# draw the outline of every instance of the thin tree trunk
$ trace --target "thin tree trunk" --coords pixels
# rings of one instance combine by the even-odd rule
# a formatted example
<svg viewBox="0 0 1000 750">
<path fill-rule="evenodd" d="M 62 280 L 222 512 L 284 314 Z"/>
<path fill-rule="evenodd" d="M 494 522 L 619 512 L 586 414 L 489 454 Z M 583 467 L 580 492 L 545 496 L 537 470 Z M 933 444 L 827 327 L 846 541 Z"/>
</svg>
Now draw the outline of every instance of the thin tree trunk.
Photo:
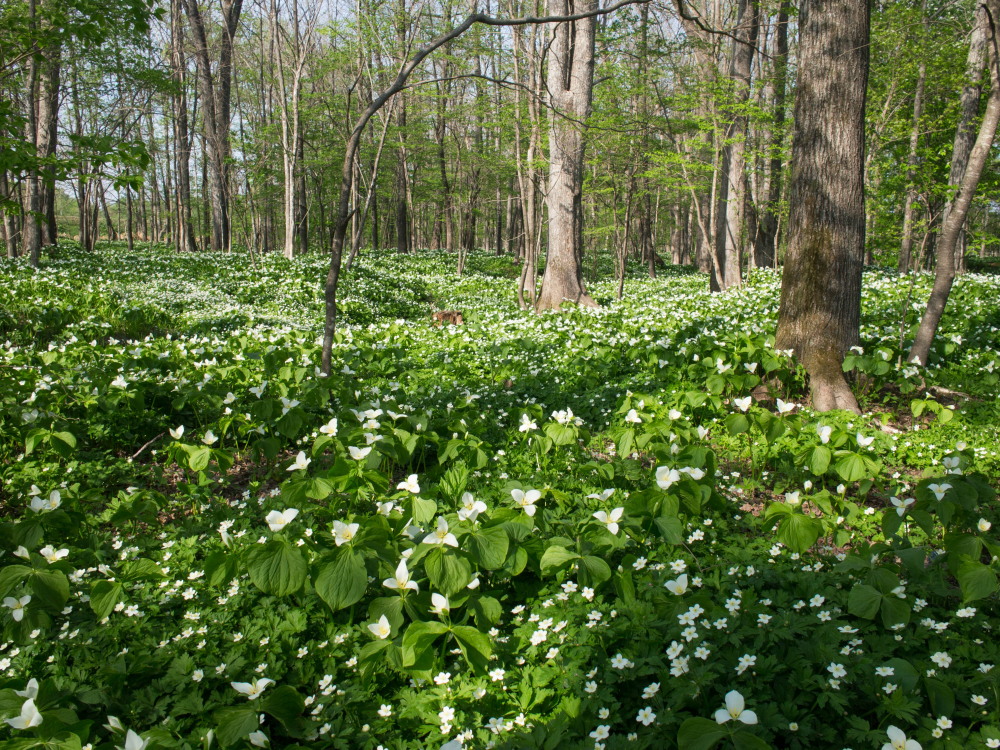
<svg viewBox="0 0 1000 750">
<path fill-rule="evenodd" d="M 766 204 L 761 215 L 754 257 L 755 266 L 761 268 L 771 268 L 775 267 L 780 204 L 782 189 L 783 162 L 781 154 L 784 144 L 785 110 L 788 70 L 788 34 L 789 0 L 781 0 L 775 31 L 773 102 L 772 116 L 773 122 L 769 142 L 770 157 L 768 171 L 768 190 Z"/>
<path fill-rule="evenodd" d="M 990 94 L 976 140 L 970 153 L 963 176 L 937 243 L 937 263 L 933 288 L 908 357 L 908 362 L 924 365 L 928 363 L 930 350 L 954 282 L 956 249 L 959 245 L 960 235 L 985 166 L 988 161 L 1000 118 L 1000 55 L 998 51 L 998 39 L 997 24 L 1000 20 L 1000 0 L 986 0 L 985 4 L 992 20 L 989 37 L 991 80 Z"/>
<path fill-rule="evenodd" d="M 949 185 L 952 189 L 961 184 L 976 137 L 975 120 L 978 115 L 982 91 L 982 79 L 987 60 L 987 41 L 990 35 L 990 20 L 985 3 L 978 3 L 976 9 L 974 23 L 970 38 L 970 42 L 962 91 L 960 97 L 960 118 L 955 137 L 949 175 Z M 960 273 L 965 271 L 964 253 L 958 253 L 955 262 L 956 271 Z M 941 221 L 943 227 L 952 209 L 952 201 L 947 201 L 943 211 Z M 960 230 L 960 236 L 964 241 L 965 230 L 964 225 Z M 992 24 L 1000 23 L 1000 19 L 992 18 Z"/>
<path fill-rule="evenodd" d="M 901 272 L 910 271 L 912 251 L 914 240 L 914 223 L 915 211 L 918 200 L 917 184 L 917 169 L 919 162 L 920 129 L 923 110 L 923 102 L 927 73 L 926 57 L 921 57 L 915 89 L 907 166 L 907 189 L 904 203 L 902 235 L 897 269 Z M 921 7 L 924 31 L 927 32 L 928 20 L 926 13 L 926 0 L 923 0 Z"/>
<path fill-rule="evenodd" d="M 741 258 L 747 237 L 745 222 L 747 186 L 746 173 L 746 143 L 749 120 L 745 109 L 749 101 L 752 63 L 759 27 L 759 8 L 757 0 L 739 0 L 737 27 L 734 34 L 729 73 L 732 84 L 732 103 L 727 114 L 729 120 L 722 149 L 720 180 L 717 198 L 716 254 L 718 259 L 717 267 L 721 274 L 715 283 L 722 291 L 741 285 Z"/>
</svg>

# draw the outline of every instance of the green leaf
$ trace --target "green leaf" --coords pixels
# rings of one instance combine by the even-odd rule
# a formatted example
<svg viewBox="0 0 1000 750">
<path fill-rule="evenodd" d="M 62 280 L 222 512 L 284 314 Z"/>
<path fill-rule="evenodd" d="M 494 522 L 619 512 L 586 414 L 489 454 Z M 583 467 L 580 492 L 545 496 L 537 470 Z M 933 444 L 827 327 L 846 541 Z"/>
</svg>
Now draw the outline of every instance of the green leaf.
<svg viewBox="0 0 1000 750">
<path fill-rule="evenodd" d="M 121 583 L 104 580 L 93 582 L 91 587 L 90 600 L 90 606 L 99 620 L 109 616 L 115 606 L 121 599 L 123 588 Z"/>
<path fill-rule="evenodd" d="M 5 596 L 32 572 L 32 568 L 22 565 L 13 564 L 0 569 L 0 596 Z"/>
<path fill-rule="evenodd" d="M 363 558 L 360 554 L 348 549 L 341 549 L 333 561 L 320 567 L 314 583 L 317 594 L 334 612 L 347 607 L 362 599 L 366 590 L 368 581 Z"/>
<path fill-rule="evenodd" d="M 988 597 L 998 590 L 997 575 L 990 567 L 974 560 L 965 560 L 960 564 L 957 575 L 964 601 L 969 602 Z"/>
<path fill-rule="evenodd" d="M 893 682 L 898 682 L 905 692 L 909 692 L 915 688 L 919 680 L 919 675 L 911 663 L 901 658 L 894 658 L 885 662 L 884 666 L 893 668 Z"/>
<path fill-rule="evenodd" d="M 555 446 L 570 445 L 576 442 L 576 430 L 572 427 L 556 422 L 550 422 L 544 426 L 543 431 L 552 441 Z"/>
<path fill-rule="evenodd" d="M 451 596 L 463 590 L 470 582 L 472 578 L 471 567 L 467 561 L 457 553 L 438 548 L 429 553 L 425 560 L 425 569 L 432 584 L 435 588 L 447 596 Z"/>
<path fill-rule="evenodd" d="M 840 477 L 845 481 L 849 482 L 862 480 L 868 476 L 866 464 L 862 456 L 848 451 L 835 466 L 835 470 Z"/>
<path fill-rule="evenodd" d="M 431 499 L 422 498 L 415 495 L 412 499 L 412 514 L 414 521 L 417 525 L 425 526 L 431 522 L 435 517 L 437 513 L 437 505 L 435 501 Z"/>
<path fill-rule="evenodd" d="M 470 534 L 466 537 L 469 547 L 469 551 L 474 560 L 483 568 L 489 570 L 501 568 L 507 556 L 510 541 L 506 532 L 501 527 L 493 527 L 479 530 Z"/>
<path fill-rule="evenodd" d="M 732 737 L 732 739 L 735 750 L 771 750 L 771 746 L 759 737 L 746 731 L 737 731 Z"/>
<path fill-rule="evenodd" d="M 617 446 L 617 454 L 622 457 L 626 458 L 631 455 L 635 442 L 635 430 L 632 428 L 627 428 L 618 439 Z"/>
<path fill-rule="evenodd" d="M 307 566 L 299 550 L 284 541 L 274 540 L 265 544 L 252 547 L 247 557 L 247 569 L 253 583 L 264 593 L 284 596 L 300 589 L 306 580 Z"/>
<path fill-rule="evenodd" d="M 901 624 L 906 624 L 909 620 L 911 609 L 910 605 L 904 600 L 892 595 L 888 596 L 883 595 L 881 606 L 881 613 L 883 624 L 888 628 Z"/>
<path fill-rule="evenodd" d="M 699 717 L 693 717 L 684 721 L 679 729 L 677 740 L 679 750 L 710 750 L 729 733 L 723 727 L 715 721 Z"/>
<path fill-rule="evenodd" d="M 140 558 L 128 562 L 123 565 L 121 578 L 125 581 L 154 580 L 162 580 L 165 576 L 159 564 L 148 558 Z"/>
<path fill-rule="evenodd" d="M 501 619 L 503 612 L 502 606 L 498 600 L 489 596 L 481 596 L 474 601 L 472 606 L 474 613 L 477 626 L 482 630 L 487 630 Z"/>
<path fill-rule="evenodd" d="M 468 662 L 477 670 L 481 672 L 486 671 L 492 651 L 489 637 L 472 626 L 456 626 L 451 630 L 458 642 L 459 646 Z"/>
<path fill-rule="evenodd" d="M 541 560 L 541 571 L 543 576 L 547 576 L 552 575 L 565 567 L 570 563 L 580 557 L 577 553 L 572 552 L 564 547 L 557 545 L 552 545 L 547 548 L 543 554 Z"/>
<path fill-rule="evenodd" d="M 943 682 L 935 678 L 925 676 L 924 681 L 933 716 L 949 716 L 953 715 L 955 707 L 955 699 L 954 694 L 950 688 Z"/>
<path fill-rule="evenodd" d="M 411 623 L 403 635 L 402 644 L 403 656 L 402 660 L 404 667 L 409 667 L 420 670 L 430 669 L 433 664 L 433 645 L 437 638 L 448 631 L 448 627 L 442 623 L 434 621 L 422 622 L 418 621 Z"/>
<path fill-rule="evenodd" d="M 76 439 L 70 432 L 52 432 L 50 438 L 50 445 L 61 457 L 68 458 L 73 452 L 77 445 Z"/>
<path fill-rule="evenodd" d="M 221 709 L 215 713 L 216 729 L 215 733 L 221 747 L 229 747 L 246 738 L 249 734 L 257 729 L 259 725 L 259 720 L 255 708 L 248 706 L 230 707 Z"/>
<path fill-rule="evenodd" d="M 580 563 L 580 576 L 582 584 L 594 587 L 610 579 L 612 574 L 610 567 L 604 559 L 593 555 L 588 555 L 581 558 Z"/>
<path fill-rule="evenodd" d="M 40 443 L 42 443 L 49 433 L 43 429 L 37 428 L 28 432 L 28 433 L 25 439 L 25 456 L 30 455 Z"/>
<path fill-rule="evenodd" d="M 832 458 L 832 454 L 829 448 L 824 445 L 814 446 L 809 459 L 809 467 L 811 472 L 817 476 L 825 474 L 829 467 Z"/>
<path fill-rule="evenodd" d="M 683 528 L 680 519 L 675 516 L 660 516 L 655 519 L 655 523 L 665 541 L 670 544 L 678 545 L 684 543 Z"/>
<path fill-rule="evenodd" d="M 851 590 L 848 601 L 848 610 L 850 614 L 870 620 L 875 618 L 883 599 L 882 594 L 875 588 L 867 584 L 858 584 Z"/>
<path fill-rule="evenodd" d="M 189 449 L 188 458 L 188 466 L 193 471 L 202 471 L 206 469 L 209 463 L 211 456 L 211 449 L 207 446 L 201 446 Z"/>
<path fill-rule="evenodd" d="M 70 590 L 69 581 L 65 574 L 56 570 L 35 570 L 29 576 L 27 582 L 28 587 L 32 594 L 32 602 L 54 611 L 61 610 L 68 599 Z"/>
<path fill-rule="evenodd" d="M 743 413 L 735 413 L 728 416 L 725 421 L 726 428 L 730 435 L 734 436 L 748 431 L 750 426 L 748 418 Z"/>
<path fill-rule="evenodd" d="M 822 525 L 819 520 L 801 513 L 792 513 L 784 516 L 779 523 L 777 529 L 777 538 L 793 552 L 802 554 L 812 547 L 819 538 L 822 532 Z"/>
<path fill-rule="evenodd" d="M 277 719 L 284 726 L 288 728 L 294 725 L 305 707 L 304 700 L 300 694 L 291 686 L 283 685 L 265 693 L 262 699 L 260 707 L 262 711 Z"/>
</svg>

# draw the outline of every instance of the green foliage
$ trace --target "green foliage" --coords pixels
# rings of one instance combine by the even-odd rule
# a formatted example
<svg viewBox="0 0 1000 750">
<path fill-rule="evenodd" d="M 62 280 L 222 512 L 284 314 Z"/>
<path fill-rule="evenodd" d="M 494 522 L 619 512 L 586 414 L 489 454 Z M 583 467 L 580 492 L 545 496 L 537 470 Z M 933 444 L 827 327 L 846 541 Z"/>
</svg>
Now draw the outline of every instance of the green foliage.
<svg viewBox="0 0 1000 750">
<path fill-rule="evenodd" d="M 757 273 L 741 295 L 711 296 L 698 278 L 677 272 L 655 282 L 628 280 L 626 299 L 610 308 L 538 316 L 515 312 L 512 284 L 483 271 L 494 261 L 474 254 L 457 288 L 444 253 L 393 260 L 410 289 L 386 292 L 383 272 L 361 264 L 350 293 L 372 305 L 337 337 L 332 377 L 317 375 L 320 259 L 264 260 L 253 273 L 220 257 L 171 256 L 145 251 L 67 257 L 32 274 L 9 262 L 0 282 L 33 309 L 64 308 L 64 318 L 0 349 L 0 474 L 6 500 L 0 526 L 0 719 L 20 718 L 32 677 L 43 724 L 12 732 L 14 741 L 58 737 L 69 746 L 125 744 L 129 729 L 158 746 L 247 746 L 251 739 L 278 747 L 437 748 L 464 733 L 469 747 L 691 747 L 882 746 L 889 724 L 931 747 L 940 716 L 949 719 L 948 741 L 973 744 L 995 732 L 998 646 L 988 635 L 998 606 L 995 415 L 983 401 L 952 404 L 928 390 L 947 374 L 981 369 L 997 355 L 989 343 L 941 354 L 943 366 L 910 373 L 891 344 L 899 329 L 882 322 L 900 282 L 878 272 L 868 276 L 864 347 L 848 363 L 877 413 L 811 413 L 800 368 L 771 342 L 777 277 Z M 969 276 L 958 281 L 983 299 L 945 322 L 972 340 L 996 311 L 995 281 Z M 469 313 L 463 327 L 433 328 L 423 293 Z M 717 717 L 735 690 L 749 712 L 721 723 Z"/>
</svg>

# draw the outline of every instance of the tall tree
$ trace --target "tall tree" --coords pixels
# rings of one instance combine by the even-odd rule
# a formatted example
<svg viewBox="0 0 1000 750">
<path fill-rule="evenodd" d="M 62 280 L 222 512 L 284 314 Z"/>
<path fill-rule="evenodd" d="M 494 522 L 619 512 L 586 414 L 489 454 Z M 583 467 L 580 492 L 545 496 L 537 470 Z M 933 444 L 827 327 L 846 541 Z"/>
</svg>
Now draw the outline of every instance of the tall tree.
<svg viewBox="0 0 1000 750">
<path fill-rule="evenodd" d="M 792 158 L 788 253 L 783 272 L 776 347 L 793 350 L 808 371 L 813 405 L 817 410 L 844 409 L 859 412 L 858 404 L 842 372 L 843 355 L 859 340 L 861 285 L 865 230 L 864 181 L 864 122 L 868 66 L 870 0 L 803 0 L 799 18 L 800 40 Z"/>
<path fill-rule="evenodd" d="M 221 0 L 222 26 L 218 44 L 218 63 L 214 71 L 204 16 L 198 0 L 183 0 L 194 38 L 194 48 L 201 91 L 202 118 L 208 165 L 211 214 L 211 249 L 215 251 L 229 251 L 232 242 L 229 205 L 228 165 L 230 154 L 230 118 L 234 40 L 244 0 Z"/>
<path fill-rule="evenodd" d="M 746 144 L 749 119 L 746 108 L 750 98 L 752 65 L 760 24 L 759 0 L 739 0 L 736 27 L 732 37 L 732 48 L 729 67 L 730 91 L 726 114 L 728 121 L 725 128 L 719 181 L 715 250 L 718 260 L 713 265 L 712 289 L 724 290 L 741 285 L 741 260 L 748 238 L 746 222 L 747 181 L 746 174 Z"/>
<path fill-rule="evenodd" d="M 952 289 L 956 270 L 955 257 L 962 229 L 984 169 L 991 153 L 1000 117 L 1000 34 L 997 27 L 1000 22 L 1000 0 L 984 0 L 980 4 L 985 6 L 989 19 L 988 45 L 991 52 L 990 66 L 991 74 L 990 94 L 976 140 L 969 153 L 958 191 L 950 202 L 947 219 L 942 227 L 937 246 L 937 260 L 934 285 L 908 356 L 908 361 L 926 366 L 930 353 L 930 348 Z M 977 44 L 974 27 L 971 45 Z"/>
<path fill-rule="evenodd" d="M 545 199 L 548 217 L 548 253 L 536 310 L 558 309 L 564 301 L 590 306 L 597 306 L 585 289 L 582 278 L 582 246 L 583 221 L 582 194 L 586 140 L 586 120 L 591 115 L 596 22 L 593 16 L 576 21 L 557 24 L 554 28 L 550 46 L 547 85 L 550 106 L 548 187 Z M 593 12 L 597 7 L 597 0 L 548 0 L 548 14 L 554 16 Z"/>
</svg>

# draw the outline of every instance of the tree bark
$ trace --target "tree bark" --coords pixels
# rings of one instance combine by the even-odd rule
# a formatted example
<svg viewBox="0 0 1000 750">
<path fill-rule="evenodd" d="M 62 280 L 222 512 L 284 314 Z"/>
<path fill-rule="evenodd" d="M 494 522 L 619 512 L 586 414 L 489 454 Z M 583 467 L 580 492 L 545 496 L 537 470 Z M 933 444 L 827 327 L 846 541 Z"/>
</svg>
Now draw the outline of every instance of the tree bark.
<svg viewBox="0 0 1000 750">
<path fill-rule="evenodd" d="M 918 70 L 918 77 L 914 95 L 913 113 L 911 127 L 907 167 L 907 189 L 904 203 L 902 235 L 897 269 L 901 272 L 909 272 L 912 262 L 912 250 L 914 242 L 914 224 L 915 208 L 918 200 L 917 181 L 917 170 L 919 159 L 920 128 L 923 110 L 923 103 L 927 72 L 926 58 L 921 58 Z M 923 0 L 921 7 L 923 26 L 926 33 L 928 22 L 926 11 L 926 0 Z"/>
<path fill-rule="evenodd" d="M 749 119 L 745 109 L 750 96 L 752 62 L 759 29 L 759 8 L 757 0 L 739 0 L 737 24 L 734 34 L 729 70 L 732 104 L 726 108 L 728 123 L 726 127 L 722 152 L 720 182 L 717 198 L 717 220 L 715 246 L 718 262 L 714 265 L 721 273 L 714 284 L 722 291 L 741 285 L 741 259 L 747 238 L 745 223 L 747 186 L 746 175 L 746 142 Z"/>
<path fill-rule="evenodd" d="M 864 121 L 868 68 L 870 6 L 868 0 L 804 0 L 800 12 L 800 45 L 792 161 L 788 254 L 783 273 L 776 348 L 793 350 L 809 373 L 813 407 L 819 411 L 843 409 L 859 412 L 858 404 L 840 368 L 845 352 L 858 343 L 865 220 L 864 191 Z"/>
<path fill-rule="evenodd" d="M 1000 118 L 1000 61 L 997 25 L 1000 20 L 1000 0 L 987 0 L 984 4 L 990 17 L 988 44 L 991 51 L 991 85 L 990 94 L 976 140 L 969 154 L 965 170 L 937 243 L 937 262 L 933 287 L 908 357 L 908 362 L 924 365 L 928 363 L 930 349 L 950 294 L 955 275 L 955 257 L 962 229 L 984 169 L 988 161 Z M 976 42 L 973 34 L 972 45 Z"/>
<path fill-rule="evenodd" d="M 953 191 L 962 181 L 976 137 L 975 121 L 978 116 L 982 91 L 983 73 L 987 60 L 987 41 L 990 37 L 990 19 L 985 3 L 979 3 L 976 8 L 966 65 L 963 88 L 960 97 L 960 118 L 955 137 L 949 175 L 949 185 Z M 947 221 L 952 208 L 952 201 L 948 200 L 943 210 L 941 220 L 942 228 Z M 956 271 L 960 272 L 964 271 L 964 253 L 958 253 L 955 262 Z M 959 246 L 964 245 L 965 225 L 960 230 Z M 992 22 L 997 24 L 1000 20 L 994 17 Z"/>
<path fill-rule="evenodd" d="M 759 268 L 774 268 L 776 259 L 779 208 L 782 190 L 783 161 L 781 155 L 784 142 L 788 57 L 788 36 L 789 0 L 782 0 L 777 19 L 775 34 L 773 93 L 772 126 L 769 142 L 770 157 L 768 171 L 768 187 L 766 203 L 761 214 L 754 256 L 754 265 Z"/>
<path fill-rule="evenodd" d="M 550 98 L 549 165 L 548 191 L 545 198 L 548 217 L 548 253 L 536 310 L 557 309 L 566 301 L 593 307 L 597 306 L 584 287 L 581 270 L 583 221 L 582 200 L 586 121 L 591 114 L 596 22 L 592 17 L 573 22 L 558 24 L 554 29 L 550 47 L 547 86 Z M 548 0 L 549 15 L 568 15 L 595 10 L 597 0 Z"/>
</svg>

